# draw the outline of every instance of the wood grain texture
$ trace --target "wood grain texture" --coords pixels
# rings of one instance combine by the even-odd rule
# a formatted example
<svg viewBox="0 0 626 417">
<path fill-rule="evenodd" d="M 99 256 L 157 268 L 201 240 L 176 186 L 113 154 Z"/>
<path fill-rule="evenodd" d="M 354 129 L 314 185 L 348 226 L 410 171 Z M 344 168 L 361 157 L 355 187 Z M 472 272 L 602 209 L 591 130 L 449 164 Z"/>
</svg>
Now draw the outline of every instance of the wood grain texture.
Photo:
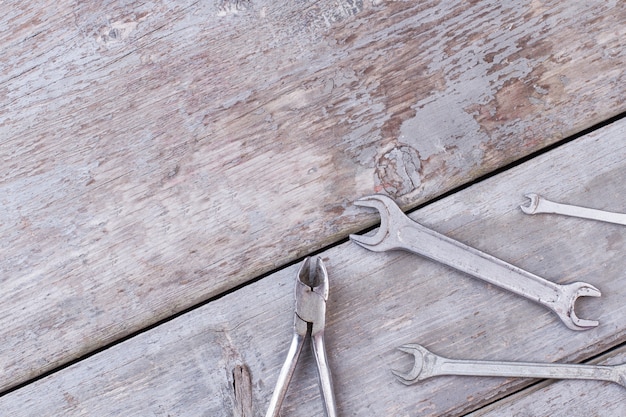
<svg viewBox="0 0 626 417">
<path fill-rule="evenodd" d="M 591 417 L 612 416 L 618 417 L 626 415 L 626 393 L 623 387 L 612 383 L 602 384 L 602 388 L 589 390 L 590 385 L 576 381 L 560 381 L 544 385 L 529 392 L 525 390 L 475 413 L 471 414 L 467 417 L 494 417 L 498 416 L 521 417 L 545 416 L 562 417 L 585 416 Z M 604 365 L 616 365 L 626 363 L 626 348 L 622 347 L 616 351 L 610 353 L 600 361 L 592 361 Z"/>
<path fill-rule="evenodd" d="M 1 288 L 0 389 L 8 388 L 332 242 L 373 222 L 374 216 L 355 210 L 350 203 L 359 196 L 381 190 L 410 207 L 626 109 L 624 29 L 626 6 L 620 1 L 563 2 L 390 2 L 332 1 L 281 3 L 265 1 L 157 1 L 147 2 L 58 0 L 3 4 L 0 19 L 0 203 Z"/>
<path fill-rule="evenodd" d="M 601 298 L 578 300 L 578 316 L 600 320 L 600 327 L 579 333 L 566 328 L 554 314 L 536 304 L 425 259 L 403 252 L 371 253 L 349 242 L 320 253 L 328 268 L 330 288 L 326 322 L 326 340 L 340 416 L 457 416 L 478 408 L 530 383 L 524 379 L 438 377 L 407 388 L 395 380 L 389 369 L 409 369 L 411 358 L 395 349 L 405 343 L 418 342 L 444 356 L 473 359 L 579 362 L 626 341 L 626 289 L 624 285 L 626 229 L 617 225 L 549 215 L 526 216 L 518 208 L 525 192 L 537 192 L 561 201 L 617 211 L 626 206 L 626 120 L 622 120 L 412 213 L 411 217 L 425 225 L 558 283 L 585 281 L 597 286 L 604 293 Z M 295 276 L 299 265 L 295 264 L 0 398 L 0 414 L 13 416 L 52 415 L 112 415 L 231 416 L 235 403 L 232 368 L 243 363 L 250 369 L 254 415 L 263 416 L 292 336 Z M 283 415 L 296 416 L 323 415 L 313 356 L 306 347 L 283 405 Z M 586 382 L 588 408 L 601 407 L 605 383 Z"/>
<path fill-rule="evenodd" d="M 233 384 L 235 408 L 234 413 L 234 417 L 253 417 L 252 404 L 252 383 L 249 369 L 244 365 L 236 365 L 233 371 Z"/>
</svg>

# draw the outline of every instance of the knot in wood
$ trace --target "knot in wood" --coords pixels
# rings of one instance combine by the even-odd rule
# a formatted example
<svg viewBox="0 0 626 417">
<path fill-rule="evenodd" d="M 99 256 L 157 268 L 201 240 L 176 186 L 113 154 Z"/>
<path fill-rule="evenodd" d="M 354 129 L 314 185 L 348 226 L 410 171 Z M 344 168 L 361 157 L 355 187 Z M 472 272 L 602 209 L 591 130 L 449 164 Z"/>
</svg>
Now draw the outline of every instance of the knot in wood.
<svg viewBox="0 0 626 417">
<path fill-rule="evenodd" d="M 422 169 L 419 154 L 414 148 L 405 144 L 399 144 L 382 155 L 377 162 L 376 171 L 375 175 L 378 185 L 384 189 L 391 196 L 398 197 L 410 193 L 418 188 L 421 184 L 421 173 Z"/>
</svg>

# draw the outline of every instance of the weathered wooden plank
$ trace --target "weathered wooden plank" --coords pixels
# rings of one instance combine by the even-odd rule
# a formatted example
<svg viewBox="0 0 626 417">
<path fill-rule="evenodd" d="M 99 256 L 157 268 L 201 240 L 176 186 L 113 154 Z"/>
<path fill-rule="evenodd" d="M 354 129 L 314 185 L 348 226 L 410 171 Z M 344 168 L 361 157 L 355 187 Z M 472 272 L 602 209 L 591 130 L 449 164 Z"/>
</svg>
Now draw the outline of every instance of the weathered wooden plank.
<svg viewBox="0 0 626 417">
<path fill-rule="evenodd" d="M 626 230 L 621 226 L 556 216 L 526 216 L 517 207 L 525 192 L 536 191 L 558 200 L 617 211 L 626 206 L 626 142 L 626 120 L 622 120 L 417 211 L 410 216 L 428 226 L 556 282 L 585 281 L 597 286 L 604 293 L 600 299 L 580 299 L 577 306 L 578 316 L 600 320 L 600 327 L 579 333 L 566 328 L 555 315 L 536 304 L 419 257 L 404 252 L 371 253 L 348 242 L 321 253 L 329 270 L 331 288 L 328 306 L 326 337 L 340 415 L 408 416 L 421 415 L 437 416 L 456 415 L 468 412 L 528 383 L 519 379 L 439 377 L 408 388 L 396 381 L 389 370 L 410 368 L 410 359 L 395 348 L 409 342 L 420 342 L 443 356 L 480 359 L 578 362 L 626 341 L 626 288 L 623 284 L 626 261 L 623 256 Z M 112 415 L 231 416 L 236 405 L 233 369 L 244 363 L 250 370 L 254 413 L 260 417 L 266 408 L 291 337 L 293 318 L 293 289 L 297 265 L 291 266 L 80 362 L 0 398 L 0 415 Z M 306 348 L 284 404 L 284 415 L 299 416 L 323 415 L 311 352 Z M 589 408 L 606 387 L 604 383 L 587 382 Z"/>
<path fill-rule="evenodd" d="M 591 387 L 583 382 L 577 381 L 560 381 L 540 387 L 529 392 L 523 391 L 472 414 L 468 417 L 508 416 L 513 417 L 536 416 L 570 417 L 575 416 L 587 416 L 620 417 L 626 415 L 626 394 L 623 387 L 610 383 L 601 383 L 602 387 Z M 592 361 L 596 363 L 611 365 L 626 363 L 626 348 L 622 347 L 618 350 L 609 354 L 600 361 Z"/>
<path fill-rule="evenodd" d="M 142 3 L 59 0 L 55 2 L 23 2 L 1 7 L 0 27 L 0 158 L 3 164 L 0 179 L 1 314 L 0 389 L 7 388 L 338 239 L 373 220 L 350 206 L 355 198 L 378 190 L 393 194 L 409 207 L 626 109 L 624 32 L 626 17 L 624 2 L 464 2 L 399 2 L 321 1 L 313 3 L 160 1 Z"/>
</svg>

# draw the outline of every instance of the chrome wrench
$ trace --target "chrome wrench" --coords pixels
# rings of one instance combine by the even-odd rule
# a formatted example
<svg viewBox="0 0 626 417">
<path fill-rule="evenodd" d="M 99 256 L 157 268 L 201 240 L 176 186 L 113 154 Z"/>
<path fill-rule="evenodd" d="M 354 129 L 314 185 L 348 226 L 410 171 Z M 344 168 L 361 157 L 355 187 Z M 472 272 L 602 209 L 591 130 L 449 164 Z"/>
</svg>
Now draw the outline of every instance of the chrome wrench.
<svg viewBox="0 0 626 417">
<path fill-rule="evenodd" d="M 537 214 L 541 213 L 558 214 L 569 216 L 601 221 L 622 225 L 626 225 L 626 214 L 606 211 L 583 207 L 559 203 L 548 200 L 538 194 L 530 193 L 525 196 L 530 199 L 529 205 L 520 205 L 521 210 L 527 214 Z"/>
<path fill-rule="evenodd" d="M 499 377 L 518 377 L 556 379 L 571 379 L 602 380 L 616 383 L 626 388 L 626 364 L 611 366 L 549 363 L 514 362 L 467 360 L 454 360 L 439 356 L 431 352 L 419 344 L 407 344 L 398 349 L 402 351 L 413 355 L 415 359 L 414 366 L 409 372 L 403 373 L 395 370 L 391 371 L 403 384 L 410 385 L 431 377 L 446 375 Z"/>
<path fill-rule="evenodd" d="M 407 217 L 390 197 L 377 194 L 357 200 L 354 205 L 375 208 L 380 212 L 381 225 L 375 236 L 357 235 L 350 235 L 350 239 L 364 248 L 378 252 L 397 249 L 402 249 L 415 253 L 444 264 L 536 302 L 555 312 L 567 327 L 573 330 L 585 330 L 598 326 L 598 321 L 578 318 L 575 313 L 574 304 L 577 298 L 583 296 L 600 297 L 600 291 L 592 285 L 582 282 L 576 282 L 564 285 L 554 283 L 501 260 L 425 227 Z"/>
</svg>

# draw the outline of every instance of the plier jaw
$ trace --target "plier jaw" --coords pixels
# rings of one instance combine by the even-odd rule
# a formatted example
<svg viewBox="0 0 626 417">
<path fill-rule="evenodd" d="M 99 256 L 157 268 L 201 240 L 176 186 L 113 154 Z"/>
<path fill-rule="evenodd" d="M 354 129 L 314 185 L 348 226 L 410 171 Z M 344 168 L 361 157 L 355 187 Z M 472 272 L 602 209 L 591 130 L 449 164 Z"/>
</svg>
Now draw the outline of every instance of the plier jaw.
<svg viewBox="0 0 626 417">
<path fill-rule="evenodd" d="M 301 265 L 297 275 L 295 290 L 294 334 L 285 362 L 280 373 L 265 417 L 277 417 L 298 360 L 307 335 L 311 334 L 311 343 L 317 366 L 319 377 L 320 390 L 328 417 L 336 417 L 337 413 L 330 368 L 328 364 L 324 341 L 326 303 L 329 293 L 328 275 L 322 259 L 317 258 L 315 270 L 311 275 L 310 258 L 307 257 Z"/>
<path fill-rule="evenodd" d="M 295 290 L 295 310 L 294 325 L 296 333 L 302 336 L 306 336 L 310 327 L 312 337 L 324 331 L 325 325 L 326 303 L 329 294 L 328 275 L 323 261 L 318 257 L 317 260 L 314 273 L 311 274 L 310 258 L 308 256 L 301 265 L 297 275 Z"/>
</svg>

